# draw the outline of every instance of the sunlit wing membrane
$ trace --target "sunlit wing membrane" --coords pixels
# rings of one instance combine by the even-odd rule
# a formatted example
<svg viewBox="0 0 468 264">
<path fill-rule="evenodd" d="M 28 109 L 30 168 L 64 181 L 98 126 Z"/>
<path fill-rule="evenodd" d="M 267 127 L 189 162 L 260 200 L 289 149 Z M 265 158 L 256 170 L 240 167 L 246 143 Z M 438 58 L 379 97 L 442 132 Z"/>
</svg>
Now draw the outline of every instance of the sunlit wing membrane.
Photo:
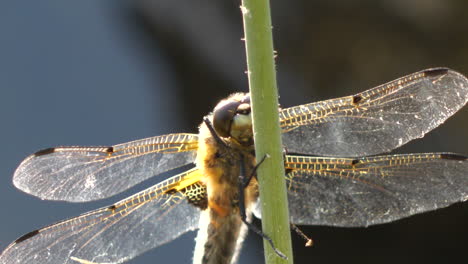
<svg viewBox="0 0 468 264">
<path fill-rule="evenodd" d="M 185 165 L 194 161 L 198 144 L 198 136 L 194 134 L 168 134 L 170 135 L 159 136 L 138 140 L 109 147 L 62 147 L 46 149 L 38 152 L 25 159 L 16 170 L 13 179 L 15 186 L 23 191 L 44 199 L 78 202 L 90 201 L 112 196 L 125 190 L 153 176 L 178 167 Z"/>
<path fill-rule="evenodd" d="M 373 225 L 392 221 L 418 213 L 445 207 L 455 202 L 468 200 L 468 158 L 457 154 L 441 153 L 428 153 L 426 154 L 414 154 L 379 156 L 353 159 L 347 158 L 314 157 L 302 156 L 286 156 L 285 161 L 286 175 L 291 222 L 298 224 L 340 226 L 347 227 Z"/>
<path fill-rule="evenodd" d="M 110 206 L 92 211 L 29 233 L 19 238 L 1 253 L 0 264 L 26 263 L 33 264 L 58 263 L 78 263 L 71 259 L 84 260 L 93 263 L 119 263 L 132 258 L 148 250 L 170 241 L 188 231 L 198 228 L 200 211 L 194 204 L 201 208 L 206 207 L 206 187 L 199 182 L 201 176 L 197 168 L 184 172 Z"/>
<path fill-rule="evenodd" d="M 465 105 L 468 99 L 468 79 L 456 72 L 443 68 L 435 68 L 415 73 L 355 95 L 308 104 L 284 109 L 280 113 L 281 126 L 283 131 L 283 142 L 288 152 L 299 153 L 312 153 L 316 155 L 357 157 L 388 152 L 404 144 L 413 139 L 422 137 L 428 132 L 441 124 L 449 117 Z"/>
</svg>

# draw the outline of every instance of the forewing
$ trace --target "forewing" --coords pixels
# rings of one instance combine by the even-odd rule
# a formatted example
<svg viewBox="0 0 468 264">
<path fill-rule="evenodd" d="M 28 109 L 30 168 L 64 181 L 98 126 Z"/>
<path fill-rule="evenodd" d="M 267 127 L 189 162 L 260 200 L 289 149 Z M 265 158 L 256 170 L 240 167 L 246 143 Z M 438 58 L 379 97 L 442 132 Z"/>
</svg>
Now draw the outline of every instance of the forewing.
<svg viewBox="0 0 468 264">
<path fill-rule="evenodd" d="M 23 161 L 16 170 L 13 179 L 14 185 L 21 190 L 43 199 L 60 200 L 75 202 L 82 202 L 100 199 L 112 196 L 125 190 L 153 176 L 184 165 L 194 161 L 198 142 L 197 134 L 170 134 L 166 135 L 148 138 L 108 147 L 61 147 L 42 150 L 30 156 Z"/>
<path fill-rule="evenodd" d="M 421 138 L 425 134 L 441 124 L 448 118 L 465 105 L 468 99 L 468 79 L 459 73 L 443 68 L 435 68 L 415 73 L 355 95 L 308 104 L 284 109 L 280 113 L 281 126 L 283 131 L 283 142 L 287 151 L 294 153 L 311 153 L 315 155 L 358 157 L 388 152 L 416 138 Z"/>
<path fill-rule="evenodd" d="M 148 250 L 173 240 L 185 232 L 196 229 L 199 221 L 200 210 L 192 205 L 206 200 L 206 187 L 199 182 L 200 175 L 198 170 L 193 169 L 185 173 L 173 177 L 111 206 L 95 210 L 29 233 L 16 240 L 0 256 L 0 264 L 26 263 L 35 264 L 78 263 L 74 261 L 85 263 L 121 263 L 138 255 Z"/>
<path fill-rule="evenodd" d="M 355 159 L 296 156 L 286 156 L 287 183 L 290 214 L 292 222 L 298 224 L 352 227 L 373 225 L 392 221 L 415 214 L 444 207 L 456 202 L 468 200 L 468 162 L 467 157 L 456 154 L 440 153 L 428 153 L 426 154 L 415 154 L 380 156 Z"/>
</svg>

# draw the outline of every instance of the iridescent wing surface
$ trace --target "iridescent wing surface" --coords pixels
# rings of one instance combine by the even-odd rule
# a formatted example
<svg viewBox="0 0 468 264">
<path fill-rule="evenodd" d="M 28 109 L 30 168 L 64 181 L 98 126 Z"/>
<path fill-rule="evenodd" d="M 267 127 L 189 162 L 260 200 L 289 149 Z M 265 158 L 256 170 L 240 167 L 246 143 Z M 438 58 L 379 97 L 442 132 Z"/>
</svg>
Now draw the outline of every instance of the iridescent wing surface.
<svg viewBox="0 0 468 264">
<path fill-rule="evenodd" d="M 188 231 L 197 229 L 199 222 L 200 210 L 193 204 L 203 207 L 206 202 L 206 187 L 199 182 L 201 175 L 197 169 L 192 169 L 184 173 L 175 176 L 110 206 L 98 209 L 26 234 L 7 247 L 0 257 L 0 264 L 27 263 L 31 264 L 62 263 L 94 263 L 121 263 L 153 248 L 168 242 Z"/>
<path fill-rule="evenodd" d="M 112 196 L 125 190 L 151 177 L 169 170 L 185 165 L 194 161 L 198 144 L 198 136 L 194 134 L 168 134 L 170 135 L 159 136 L 138 140 L 109 147 L 61 147 L 42 150 L 26 158 L 19 166 L 15 172 L 13 179 L 14 185 L 21 190 L 43 199 L 60 200 L 75 202 L 82 202 L 100 199 Z"/>
<path fill-rule="evenodd" d="M 464 201 L 468 199 L 468 157 L 447 153 L 427 153 L 421 154 L 390 155 L 359 158 L 342 158 L 299 156 L 285 156 L 286 177 L 291 221 L 297 224 L 339 226 L 346 227 L 365 226 L 389 222 L 415 214 L 444 207 L 459 201 Z"/>
<path fill-rule="evenodd" d="M 441 124 L 448 118 L 465 105 L 468 100 L 468 79 L 456 72 L 445 68 L 434 68 L 415 73 L 355 95 L 287 108 L 280 111 L 280 120 L 283 133 L 283 143 L 287 151 L 293 153 L 309 153 L 320 156 L 358 157 L 388 152 L 404 144 L 413 139 L 422 137 L 428 132 Z"/>
</svg>

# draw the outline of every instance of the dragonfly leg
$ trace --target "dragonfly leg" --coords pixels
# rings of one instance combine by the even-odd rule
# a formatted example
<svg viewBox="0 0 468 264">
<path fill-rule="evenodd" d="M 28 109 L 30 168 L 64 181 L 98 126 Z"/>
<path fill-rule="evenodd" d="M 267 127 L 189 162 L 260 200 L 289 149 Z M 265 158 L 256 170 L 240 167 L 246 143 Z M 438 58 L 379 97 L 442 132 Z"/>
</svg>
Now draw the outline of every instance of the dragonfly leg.
<svg viewBox="0 0 468 264">
<path fill-rule="evenodd" d="M 291 229 L 295 231 L 299 236 L 303 238 L 306 242 L 305 246 L 307 247 L 311 247 L 313 244 L 313 240 L 303 233 L 295 224 L 291 223 L 290 222 Z"/>
<path fill-rule="evenodd" d="M 299 236 L 305 240 L 306 242 L 305 246 L 307 247 L 311 247 L 313 244 L 313 240 L 303 233 L 295 224 L 291 223 L 290 222 L 291 229 L 296 232 Z M 249 184 L 253 176 L 256 176 L 256 172 L 259 167 L 265 160 L 268 156 L 266 153 L 261 160 L 255 166 L 251 174 L 247 176 L 247 178 L 244 177 L 244 181 L 243 186 L 245 189 Z M 283 149 L 283 154 L 287 153 L 286 149 Z"/>
<path fill-rule="evenodd" d="M 225 147 L 223 148 L 228 148 L 228 146 L 226 144 L 220 137 L 216 132 L 210 120 L 206 117 L 204 118 L 204 122 L 209 130 L 212 136 L 219 145 Z"/>
<path fill-rule="evenodd" d="M 242 222 L 246 224 L 248 228 L 264 239 L 267 240 L 274 251 L 278 256 L 284 259 L 288 258 L 280 251 L 276 248 L 271 238 L 260 230 L 260 229 L 248 221 L 247 220 L 246 210 L 245 205 L 245 195 L 244 197 L 245 181 L 248 183 L 255 173 L 255 169 L 252 174 L 253 175 L 249 175 L 248 180 L 244 175 L 246 174 L 244 165 L 243 160 L 243 156 L 241 153 L 240 157 L 241 165 L 241 173 L 239 177 L 239 185 L 238 183 L 239 193 L 238 206 Z M 266 155 L 262 160 L 255 168 L 266 159 Z"/>
<path fill-rule="evenodd" d="M 261 160 L 255 166 L 250 174 L 246 177 L 243 175 L 245 175 L 243 171 L 242 174 L 242 178 L 244 179 L 240 182 L 243 184 L 243 188 L 246 188 L 250 183 L 251 179 L 255 176 L 256 176 L 257 169 L 258 169 L 260 165 L 264 162 L 267 157 L 269 157 L 268 154 L 265 154 Z M 243 158 L 242 154 L 241 157 L 242 158 Z"/>
</svg>

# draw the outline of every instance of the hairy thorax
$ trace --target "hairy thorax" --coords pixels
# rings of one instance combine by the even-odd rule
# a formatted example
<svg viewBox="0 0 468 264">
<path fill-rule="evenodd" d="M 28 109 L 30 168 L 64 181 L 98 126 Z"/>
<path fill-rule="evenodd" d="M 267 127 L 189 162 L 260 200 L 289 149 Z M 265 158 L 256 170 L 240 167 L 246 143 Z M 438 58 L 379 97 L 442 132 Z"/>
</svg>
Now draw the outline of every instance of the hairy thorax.
<svg viewBox="0 0 468 264">
<path fill-rule="evenodd" d="M 244 192 L 244 199 L 247 216 L 250 218 L 250 209 L 258 197 L 257 182 L 254 177 L 246 188 L 240 188 L 240 176 L 246 177 L 252 175 L 255 162 L 255 160 L 252 146 L 243 146 L 231 138 L 223 138 L 225 145 L 219 144 L 211 134 L 204 122 L 200 127 L 200 132 L 199 145 L 197 157 L 197 164 L 202 173 L 204 184 L 206 185 L 208 197 L 208 208 L 202 217 L 201 224 L 206 227 L 200 227 L 199 234 L 197 240 L 197 249 L 202 249 L 201 243 L 203 246 L 203 256 L 199 256 L 200 260 L 194 259 L 194 263 L 231 263 L 236 259 L 245 231 L 239 211 L 239 189 Z"/>
</svg>

